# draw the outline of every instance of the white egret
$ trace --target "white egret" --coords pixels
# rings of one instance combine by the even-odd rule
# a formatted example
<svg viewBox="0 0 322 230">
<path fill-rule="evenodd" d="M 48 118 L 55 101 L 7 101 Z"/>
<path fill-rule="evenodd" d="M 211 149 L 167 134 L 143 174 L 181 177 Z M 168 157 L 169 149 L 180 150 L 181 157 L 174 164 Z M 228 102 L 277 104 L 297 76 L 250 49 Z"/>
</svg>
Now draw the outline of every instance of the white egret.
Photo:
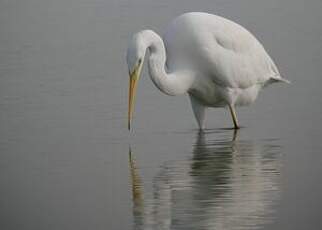
<svg viewBox="0 0 322 230">
<path fill-rule="evenodd" d="M 278 69 L 259 41 L 248 31 L 236 23 L 222 17 L 206 13 L 196 12 L 189 12 L 174 19 L 167 29 L 162 39 L 158 34 L 151 30 L 144 30 L 135 34 L 130 41 L 127 52 L 127 62 L 130 76 L 129 93 L 128 128 L 130 128 L 134 107 L 134 99 L 138 82 L 147 50 L 149 51 L 148 62 L 149 75 L 157 88 L 167 95 L 179 95 L 187 93 L 190 98 L 193 111 L 200 129 L 204 128 L 206 107 L 229 107 L 235 129 L 239 128 L 235 107 L 248 105 L 254 102 L 261 88 L 275 82 L 289 82 L 280 76 Z"/>
</svg>

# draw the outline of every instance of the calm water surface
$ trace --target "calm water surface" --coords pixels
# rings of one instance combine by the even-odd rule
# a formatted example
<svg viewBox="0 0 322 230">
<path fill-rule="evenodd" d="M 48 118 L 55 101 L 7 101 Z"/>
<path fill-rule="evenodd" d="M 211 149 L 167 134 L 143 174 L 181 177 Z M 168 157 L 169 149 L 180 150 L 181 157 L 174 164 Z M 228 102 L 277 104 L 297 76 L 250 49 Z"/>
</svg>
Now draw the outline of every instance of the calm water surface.
<svg viewBox="0 0 322 230">
<path fill-rule="evenodd" d="M 0 219 L 0 228 L 5 230 L 28 229 L 116 229 L 271 229 L 322 229 L 322 158 L 321 149 L 322 81 L 320 68 L 322 61 L 322 4 L 321 0 L 225 1 L 175 1 L 122 0 L 118 1 L 84 0 L 25 0 L 25 1 L 0 1 Z M 201 135 L 197 130 L 187 97 L 170 97 L 162 95 L 152 84 L 145 69 L 139 85 L 133 131 L 129 133 L 126 126 L 128 81 L 125 53 L 128 39 L 132 33 L 145 28 L 150 28 L 161 34 L 169 22 L 176 16 L 188 11 L 204 11 L 228 17 L 243 25 L 256 35 L 274 59 L 284 77 L 292 81 L 292 85 L 274 85 L 264 90 L 254 105 L 237 111 L 243 128 L 237 132 L 227 128 L 232 126 L 229 113 L 223 109 L 209 110 L 207 114 L 207 130 Z"/>
<path fill-rule="evenodd" d="M 277 144 L 277 140 L 249 141 L 239 139 L 239 133 L 232 131 L 213 131 L 209 133 L 197 134 L 190 154 L 184 158 L 171 161 L 166 161 L 160 165 L 158 171 L 148 184 L 152 186 L 152 194 L 145 194 L 145 182 L 140 176 L 140 170 L 134 158 L 131 149 L 129 158 L 132 187 L 134 229 L 257 229 L 274 220 L 274 209 L 280 197 L 281 157 L 281 146 Z"/>
</svg>

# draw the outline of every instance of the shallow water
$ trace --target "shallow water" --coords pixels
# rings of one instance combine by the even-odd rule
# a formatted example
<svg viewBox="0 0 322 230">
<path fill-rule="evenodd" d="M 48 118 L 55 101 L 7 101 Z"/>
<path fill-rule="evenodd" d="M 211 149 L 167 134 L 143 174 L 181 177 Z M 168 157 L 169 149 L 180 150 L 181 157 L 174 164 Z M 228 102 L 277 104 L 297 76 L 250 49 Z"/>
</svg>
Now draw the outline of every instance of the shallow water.
<svg viewBox="0 0 322 230">
<path fill-rule="evenodd" d="M 322 189 L 321 118 L 322 110 L 321 75 L 322 51 L 321 40 L 322 2 L 318 0 L 301 1 L 297 0 L 261 1 L 250 0 L 232 1 L 136 1 L 64 0 L 58 1 L 27 0 L 23 1 L 1 1 L 0 6 L 0 206 L 0 229 L 234 229 L 322 229 Z M 237 111 L 242 128 L 236 133 L 232 130 L 229 112 L 222 109 L 209 110 L 207 114 L 207 131 L 199 135 L 187 97 L 165 97 L 153 86 L 145 69 L 139 85 L 133 131 L 129 133 L 126 126 L 128 81 L 125 53 L 129 36 L 140 29 L 149 28 L 161 33 L 171 19 L 186 11 L 204 11 L 228 17 L 245 26 L 257 36 L 276 62 L 282 75 L 291 81 L 291 85 L 274 85 L 264 90 L 254 105 Z"/>
<path fill-rule="evenodd" d="M 280 198 L 282 149 L 277 140 L 250 141 L 240 140 L 238 132 L 230 131 L 203 133 L 197 134 L 190 154 L 178 160 L 163 162 L 159 167 L 158 171 L 148 183 L 152 188 L 152 194 L 145 194 L 145 182 L 140 176 L 140 169 L 136 164 L 131 149 L 129 157 L 132 191 L 134 229 L 257 229 L 266 224 L 274 221 L 274 210 Z"/>
</svg>

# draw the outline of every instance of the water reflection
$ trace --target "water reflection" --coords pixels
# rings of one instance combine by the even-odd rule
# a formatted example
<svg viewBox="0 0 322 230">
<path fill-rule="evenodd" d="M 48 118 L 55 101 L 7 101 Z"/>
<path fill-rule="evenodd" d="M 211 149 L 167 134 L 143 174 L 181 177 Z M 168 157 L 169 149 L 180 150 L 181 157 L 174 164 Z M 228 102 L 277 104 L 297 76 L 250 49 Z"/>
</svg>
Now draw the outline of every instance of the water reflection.
<svg viewBox="0 0 322 230">
<path fill-rule="evenodd" d="M 137 171 L 138 171 L 136 167 L 135 163 L 132 157 L 132 154 L 131 147 L 129 147 L 129 157 L 130 171 L 132 186 L 132 192 L 133 210 L 133 214 L 135 225 L 133 226 L 137 226 L 139 227 L 144 225 L 143 218 L 144 210 L 143 193 L 142 195 L 141 181 L 140 177 Z"/>
<path fill-rule="evenodd" d="M 133 207 L 134 229 L 238 229 L 257 229 L 273 220 L 274 205 L 279 197 L 279 182 L 281 162 L 280 146 L 275 144 L 276 140 L 256 141 L 249 141 L 239 140 L 237 132 L 232 134 L 230 129 L 217 134 L 209 134 L 199 133 L 194 144 L 191 158 L 187 160 L 166 162 L 161 166 L 159 171 L 153 180 L 153 192 L 151 196 L 144 194 L 138 170 L 130 152 L 130 165 L 133 193 Z M 143 197 L 151 197 L 146 199 Z"/>
</svg>

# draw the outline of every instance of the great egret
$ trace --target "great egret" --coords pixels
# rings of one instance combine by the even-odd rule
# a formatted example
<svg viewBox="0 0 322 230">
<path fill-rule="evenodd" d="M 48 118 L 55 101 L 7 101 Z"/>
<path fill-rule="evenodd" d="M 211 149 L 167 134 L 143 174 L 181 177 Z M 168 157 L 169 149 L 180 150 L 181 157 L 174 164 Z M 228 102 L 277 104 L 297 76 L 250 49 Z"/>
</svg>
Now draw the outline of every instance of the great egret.
<svg viewBox="0 0 322 230">
<path fill-rule="evenodd" d="M 200 129 L 204 128 L 206 107 L 228 107 L 232 117 L 235 129 L 239 128 L 235 107 L 248 105 L 254 102 L 261 88 L 275 82 L 289 82 L 280 76 L 278 69 L 259 41 L 248 31 L 236 23 L 222 17 L 206 13 L 196 12 L 190 12 L 175 18 L 165 32 L 163 39 L 152 30 L 144 30 L 135 34 L 130 41 L 127 52 L 127 62 L 130 76 L 129 93 L 128 128 L 130 129 L 134 106 L 134 101 L 137 85 L 141 72 L 146 52 L 149 51 L 148 64 L 150 77 L 157 88 L 167 95 L 179 95 L 188 93 L 194 114 Z"/>
</svg>

